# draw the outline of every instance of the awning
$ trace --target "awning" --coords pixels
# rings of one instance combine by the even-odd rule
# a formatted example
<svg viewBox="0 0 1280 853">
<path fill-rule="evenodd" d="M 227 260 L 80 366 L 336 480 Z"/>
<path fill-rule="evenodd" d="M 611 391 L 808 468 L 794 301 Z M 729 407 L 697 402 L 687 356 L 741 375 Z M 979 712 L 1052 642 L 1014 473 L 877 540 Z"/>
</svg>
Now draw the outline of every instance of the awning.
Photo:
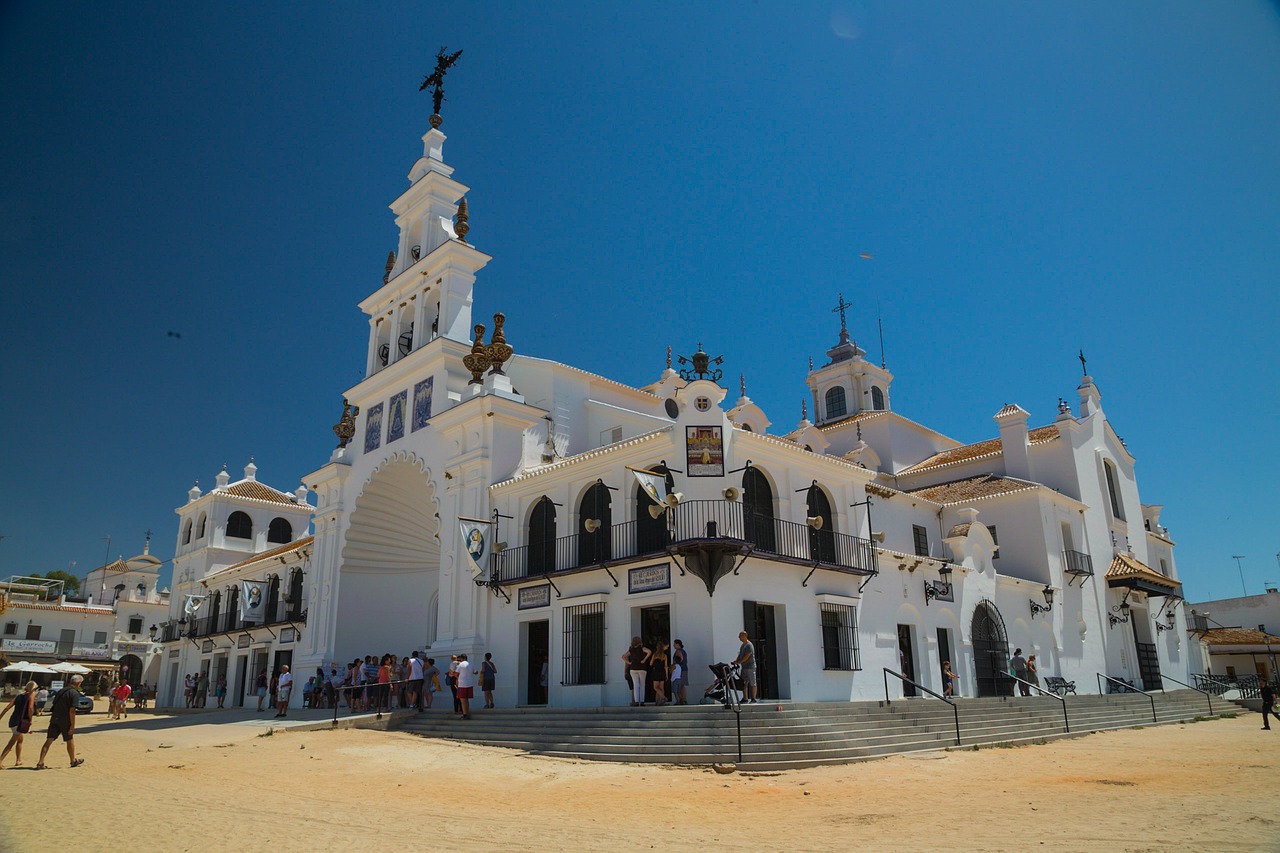
<svg viewBox="0 0 1280 853">
<path fill-rule="evenodd" d="M 1129 554 L 1122 553 L 1115 556 L 1105 575 L 1108 586 L 1112 588 L 1125 588 L 1155 595 L 1181 597 L 1181 583 L 1145 565 Z"/>
</svg>

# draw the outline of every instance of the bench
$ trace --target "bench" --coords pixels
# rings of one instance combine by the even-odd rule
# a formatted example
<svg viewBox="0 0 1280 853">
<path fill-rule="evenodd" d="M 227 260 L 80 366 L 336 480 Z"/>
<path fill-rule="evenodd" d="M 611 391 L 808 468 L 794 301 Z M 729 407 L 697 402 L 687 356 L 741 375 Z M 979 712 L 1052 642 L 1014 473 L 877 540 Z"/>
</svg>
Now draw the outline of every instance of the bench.
<svg viewBox="0 0 1280 853">
<path fill-rule="evenodd" d="M 1116 679 L 1107 681 L 1107 692 L 1111 694 L 1122 694 L 1130 692 L 1139 692 L 1134 682 L 1129 679 Z"/>
<path fill-rule="evenodd" d="M 1048 692 L 1061 696 L 1065 696 L 1069 693 L 1076 695 L 1076 687 L 1074 681 L 1068 681 L 1060 677 L 1046 677 L 1045 682 Z"/>
</svg>

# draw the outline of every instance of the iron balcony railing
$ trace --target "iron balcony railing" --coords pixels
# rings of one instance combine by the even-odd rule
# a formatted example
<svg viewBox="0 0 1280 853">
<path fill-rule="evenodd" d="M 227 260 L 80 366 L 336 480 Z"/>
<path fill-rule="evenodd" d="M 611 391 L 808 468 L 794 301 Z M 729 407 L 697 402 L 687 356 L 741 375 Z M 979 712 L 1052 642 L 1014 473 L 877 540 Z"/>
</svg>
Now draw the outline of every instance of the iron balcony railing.
<svg viewBox="0 0 1280 853">
<path fill-rule="evenodd" d="M 745 511 L 741 502 L 705 500 L 684 502 L 653 522 L 632 521 L 605 526 L 593 533 L 582 532 L 507 549 L 490 557 L 494 581 L 501 583 L 661 555 L 683 543 L 702 540 L 735 540 L 751 546 L 753 554 L 783 561 L 826 566 L 866 574 L 875 574 L 875 547 L 870 540 Z"/>
<path fill-rule="evenodd" d="M 1077 575 L 1093 575 L 1093 568 L 1090 555 L 1082 552 L 1071 550 L 1064 550 L 1065 572 Z"/>
<path fill-rule="evenodd" d="M 236 632 L 257 626 L 296 623 L 305 623 L 307 614 L 302 607 L 280 600 L 264 622 L 248 621 L 241 620 L 238 607 L 230 612 L 212 614 L 183 622 L 169 622 L 164 624 L 158 636 L 160 642 L 168 642 L 183 638 L 200 638 Z"/>
</svg>

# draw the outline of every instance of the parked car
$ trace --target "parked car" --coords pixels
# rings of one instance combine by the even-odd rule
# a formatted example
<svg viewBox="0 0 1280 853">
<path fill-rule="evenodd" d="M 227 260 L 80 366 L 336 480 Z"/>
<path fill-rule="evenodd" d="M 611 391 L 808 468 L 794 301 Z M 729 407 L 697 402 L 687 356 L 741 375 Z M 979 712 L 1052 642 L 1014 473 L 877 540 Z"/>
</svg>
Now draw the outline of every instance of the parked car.
<svg viewBox="0 0 1280 853">
<path fill-rule="evenodd" d="M 76 709 L 77 713 L 91 713 L 94 709 L 94 701 L 91 696 L 81 695 L 78 700 Z"/>
</svg>

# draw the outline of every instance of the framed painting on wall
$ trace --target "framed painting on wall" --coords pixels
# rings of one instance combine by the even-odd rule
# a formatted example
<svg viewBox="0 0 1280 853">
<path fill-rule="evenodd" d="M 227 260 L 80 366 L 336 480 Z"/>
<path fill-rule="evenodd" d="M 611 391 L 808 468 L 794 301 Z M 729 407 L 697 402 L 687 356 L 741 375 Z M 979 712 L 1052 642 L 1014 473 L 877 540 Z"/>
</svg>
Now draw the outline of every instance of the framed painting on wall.
<svg viewBox="0 0 1280 853">
<path fill-rule="evenodd" d="M 686 431 L 686 469 L 688 477 L 724 477 L 724 465 L 722 427 L 717 426 L 687 426 Z"/>
</svg>

